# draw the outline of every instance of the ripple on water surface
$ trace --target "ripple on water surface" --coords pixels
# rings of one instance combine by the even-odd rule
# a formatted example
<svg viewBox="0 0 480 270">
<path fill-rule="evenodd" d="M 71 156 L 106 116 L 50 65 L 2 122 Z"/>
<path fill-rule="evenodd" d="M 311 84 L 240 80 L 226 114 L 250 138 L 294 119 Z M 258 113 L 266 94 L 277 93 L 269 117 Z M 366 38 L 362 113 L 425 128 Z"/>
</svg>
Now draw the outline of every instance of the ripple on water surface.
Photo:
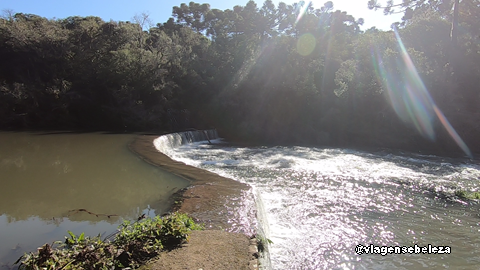
<svg viewBox="0 0 480 270">
<path fill-rule="evenodd" d="M 470 161 L 431 156 L 411 155 L 396 155 L 384 152 L 370 153 L 346 149 L 323 149 L 300 147 L 269 147 L 247 148 L 216 145 L 211 146 L 200 143 L 181 147 L 174 153 L 170 154 L 173 158 L 252 185 L 265 210 L 267 237 L 273 241 L 270 250 L 273 269 L 415 269 L 424 267 L 477 269 L 480 262 L 480 255 L 477 251 L 480 246 L 479 229 L 479 208 L 477 203 L 448 200 L 438 194 L 451 194 L 458 188 L 474 191 L 480 190 L 480 167 Z M 451 246 L 451 254 L 389 255 L 356 255 L 355 248 L 357 244 L 370 245 L 428 246 Z"/>
</svg>

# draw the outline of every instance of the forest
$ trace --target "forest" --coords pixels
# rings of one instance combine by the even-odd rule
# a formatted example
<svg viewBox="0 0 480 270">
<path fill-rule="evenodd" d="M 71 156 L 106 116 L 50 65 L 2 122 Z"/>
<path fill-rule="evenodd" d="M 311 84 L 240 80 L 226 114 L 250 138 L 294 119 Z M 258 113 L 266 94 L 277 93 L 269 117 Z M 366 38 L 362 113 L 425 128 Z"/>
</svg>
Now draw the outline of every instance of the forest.
<svg viewBox="0 0 480 270">
<path fill-rule="evenodd" d="M 188 129 L 216 128 L 222 137 L 232 140 L 256 143 L 355 147 L 379 147 L 469 155 L 480 152 L 480 113 L 478 106 L 480 99 L 480 0 L 408 0 L 396 5 L 391 1 L 364 0 L 369 8 L 385 13 L 402 12 L 405 16 L 387 32 L 374 28 L 360 30 L 364 20 L 334 9 L 334 2 L 328 1 L 319 9 L 305 2 L 289 5 L 268 0 L 261 4 L 251 1 L 225 10 L 213 9 L 209 5 L 192 2 L 173 7 L 169 21 L 153 25 L 148 23 L 148 16 L 138 16 L 132 21 L 105 21 L 95 16 L 48 19 L 32 14 L 5 12 L 0 20 L 0 130 L 88 130 L 168 132 Z"/>
</svg>

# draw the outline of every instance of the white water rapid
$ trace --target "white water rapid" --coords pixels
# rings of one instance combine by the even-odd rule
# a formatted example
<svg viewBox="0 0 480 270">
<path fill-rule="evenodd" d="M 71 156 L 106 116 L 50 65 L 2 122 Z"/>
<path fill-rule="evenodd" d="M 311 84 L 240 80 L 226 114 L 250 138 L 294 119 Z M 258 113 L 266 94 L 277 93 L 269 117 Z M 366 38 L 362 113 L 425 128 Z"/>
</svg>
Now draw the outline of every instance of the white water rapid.
<svg viewBox="0 0 480 270">
<path fill-rule="evenodd" d="M 463 200 L 453 195 L 461 189 L 472 193 L 480 190 L 480 167 L 477 160 L 447 158 L 434 156 L 385 151 L 367 152 L 345 149 L 294 147 L 236 147 L 215 139 L 212 145 L 202 142 L 178 145 L 165 151 L 171 158 L 251 185 L 257 198 L 262 225 L 267 237 L 274 243 L 269 246 L 272 269 L 416 269 L 423 268 L 478 269 L 480 264 L 479 206 L 476 201 Z M 358 254 L 358 252 L 375 252 L 375 245 L 383 254 Z M 438 253 L 441 247 L 445 253 Z M 380 250 L 382 246 L 391 248 Z"/>
</svg>

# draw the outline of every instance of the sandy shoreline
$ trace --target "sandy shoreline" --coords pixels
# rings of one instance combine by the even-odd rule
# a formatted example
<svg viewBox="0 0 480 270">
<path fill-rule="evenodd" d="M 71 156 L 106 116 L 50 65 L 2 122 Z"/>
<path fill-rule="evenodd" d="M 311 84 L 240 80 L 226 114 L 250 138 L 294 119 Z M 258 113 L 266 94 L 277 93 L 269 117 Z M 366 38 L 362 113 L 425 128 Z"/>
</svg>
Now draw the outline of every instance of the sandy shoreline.
<svg viewBox="0 0 480 270">
<path fill-rule="evenodd" d="M 192 257 L 188 266 L 208 269 L 223 267 L 227 264 L 229 269 L 256 269 L 258 265 L 255 241 L 249 241 L 255 235 L 255 210 L 252 205 L 243 203 L 251 194 L 251 187 L 247 185 L 189 165 L 171 159 L 159 151 L 154 147 L 153 140 L 161 136 L 149 135 L 141 135 L 129 144 L 129 149 L 145 161 L 166 171 L 172 173 L 190 181 L 190 186 L 178 192 L 175 200 L 179 202 L 174 206 L 174 210 L 188 214 L 205 225 L 208 232 L 202 232 L 193 234 L 189 244 L 183 248 L 162 254 L 159 261 L 150 264 L 146 269 L 168 269 L 184 269 L 184 258 Z M 243 220 L 247 219 L 249 224 L 242 224 L 234 220 L 240 216 Z M 204 256 L 193 256 L 201 251 Z"/>
</svg>

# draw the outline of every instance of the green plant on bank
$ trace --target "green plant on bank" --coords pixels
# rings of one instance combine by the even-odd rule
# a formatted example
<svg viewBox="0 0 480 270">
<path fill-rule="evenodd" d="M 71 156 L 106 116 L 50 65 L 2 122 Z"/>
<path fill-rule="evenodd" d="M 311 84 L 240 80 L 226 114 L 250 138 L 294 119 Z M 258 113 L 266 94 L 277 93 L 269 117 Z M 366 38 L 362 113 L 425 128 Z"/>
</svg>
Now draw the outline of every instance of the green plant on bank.
<svg viewBox="0 0 480 270">
<path fill-rule="evenodd" d="M 66 237 L 65 241 L 65 245 L 69 246 L 67 247 L 72 247 L 76 245 L 80 244 L 86 241 L 84 232 L 83 234 L 82 232 L 78 238 L 73 232 L 69 231 L 68 232 L 69 236 L 70 234 L 70 238 Z"/>
<path fill-rule="evenodd" d="M 478 192 L 469 192 L 460 189 L 455 191 L 455 196 L 456 196 L 462 199 L 480 199 L 480 193 Z"/>
<path fill-rule="evenodd" d="M 274 242 L 269 239 L 258 234 L 256 236 L 257 243 L 257 247 L 259 252 L 264 252 L 267 248 L 268 244 L 274 244 L 272 243 Z"/>
<path fill-rule="evenodd" d="M 68 269 L 122 269 L 127 267 L 136 268 L 151 258 L 155 257 L 163 249 L 172 249 L 188 239 L 191 230 L 202 230 L 203 226 L 195 223 L 192 219 L 185 214 L 175 213 L 164 217 L 149 218 L 133 223 L 127 221 L 119 226 L 119 231 L 113 241 L 104 241 L 98 236 L 92 238 L 86 237 L 83 233 L 78 236 L 69 231 L 65 242 L 58 241 L 52 245 L 46 244 L 38 249 L 38 253 L 28 253 L 22 256 L 15 264 L 20 263 L 19 269 L 47 269 L 51 270 Z"/>
</svg>

